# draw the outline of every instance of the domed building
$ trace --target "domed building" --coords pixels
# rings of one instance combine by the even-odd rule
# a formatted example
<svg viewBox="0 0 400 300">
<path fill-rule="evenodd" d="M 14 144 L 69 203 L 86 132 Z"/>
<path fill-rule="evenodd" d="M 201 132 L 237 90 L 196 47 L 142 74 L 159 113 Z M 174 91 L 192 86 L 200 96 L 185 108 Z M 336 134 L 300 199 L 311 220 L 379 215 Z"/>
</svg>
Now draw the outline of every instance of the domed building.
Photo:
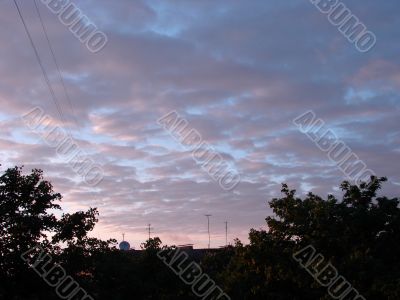
<svg viewBox="0 0 400 300">
<path fill-rule="evenodd" d="M 130 249 L 130 244 L 128 242 L 124 240 L 124 233 L 123 236 L 123 240 L 119 245 L 119 249 L 122 251 L 129 251 Z"/>
</svg>

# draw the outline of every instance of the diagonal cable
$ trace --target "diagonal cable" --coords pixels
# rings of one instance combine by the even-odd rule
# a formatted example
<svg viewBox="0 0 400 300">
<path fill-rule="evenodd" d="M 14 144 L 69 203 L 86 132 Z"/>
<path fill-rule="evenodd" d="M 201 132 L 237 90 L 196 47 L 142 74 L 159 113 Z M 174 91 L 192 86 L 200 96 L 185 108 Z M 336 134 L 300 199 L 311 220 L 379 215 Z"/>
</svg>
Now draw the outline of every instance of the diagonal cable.
<svg viewBox="0 0 400 300">
<path fill-rule="evenodd" d="M 54 49 L 50 41 L 47 30 L 46 28 L 36 0 L 34 0 L 34 2 L 36 10 L 38 16 L 45 36 L 53 59 L 53 61 L 57 69 L 59 76 L 60 81 L 62 85 L 65 95 L 66 98 L 68 102 L 74 119 L 75 125 L 78 126 L 78 124 L 76 116 L 72 102 L 70 96 L 66 87 L 64 79 L 57 59 L 55 53 Z"/>
<path fill-rule="evenodd" d="M 58 101 L 58 99 L 55 93 L 43 64 L 38 51 L 35 45 L 30 32 L 21 12 L 20 8 L 16 0 L 13 0 L 24 28 L 35 54 L 35 56 L 39 64 L 45 80 L 51 94 L 52 99 L 55 104 L 60 118 L 69 135 L 71 136 L 71 134 L 68 128 L 65 124 L 66 124 L 62 109 Z"/>
</svg>

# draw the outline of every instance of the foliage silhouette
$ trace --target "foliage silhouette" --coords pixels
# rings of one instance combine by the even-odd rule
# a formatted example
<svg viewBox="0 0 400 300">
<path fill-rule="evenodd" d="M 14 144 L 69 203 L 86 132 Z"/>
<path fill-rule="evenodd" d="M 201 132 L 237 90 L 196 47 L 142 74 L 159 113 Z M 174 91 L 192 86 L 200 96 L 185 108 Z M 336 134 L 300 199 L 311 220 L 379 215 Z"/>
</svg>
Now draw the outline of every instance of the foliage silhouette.
<svg viewBox="0 0 400 300">
<path fill-rule="evenodd" d="M 295 191 L 282 184 L 282 198 L 273 199 L 269 204 L 275 214 L 266 218 L 268 230 L 250 230 L 248 246 L 236 240 L 234 245 L 218 250 L 196 250 L 189 254 L 216 283 L 233 299 L 331 299 L 325 288 L 321 287 L 291 256 L 306 245 L 312 245 L 331 262 L 344 277 L 367 299 L 400 299 L 400 217 L 399 200 L 376 195 L 387 178 L 373 178 L 368 182 L 356 186 L 344 181 L 342 185 L 343 197 L 340 201 L 330 194 L 326 199 L 310 193 L 303 199 L 298 198 Z M 59 203 L 62 199 L 61 195 L 54 192 L 51 183 L 43 179 L 42 171 L 34 169 L 29 175 L 23 175 L 22 168 L 16 167 L 5 171 L 0 180 L 0 299 L 58 299 L 52 288 L 46 285 L 43 280 L 24 263 L 19 255 L 38 244 L 53 257 L 53 261 L 61 264 L 72 277 L 96 299 L 186 299 L 197 299 L 190 290 L 156 255 L 160 249 L 176 249 L 163 245 L 158 236 L 143 243 L 141 251 L 120 251 L 115 248 L 116 240 L 104 241 L 87 236 L 97 222 L 98 213 L 95 208 L 70 214 L 62 214 Z"/>
</svg>

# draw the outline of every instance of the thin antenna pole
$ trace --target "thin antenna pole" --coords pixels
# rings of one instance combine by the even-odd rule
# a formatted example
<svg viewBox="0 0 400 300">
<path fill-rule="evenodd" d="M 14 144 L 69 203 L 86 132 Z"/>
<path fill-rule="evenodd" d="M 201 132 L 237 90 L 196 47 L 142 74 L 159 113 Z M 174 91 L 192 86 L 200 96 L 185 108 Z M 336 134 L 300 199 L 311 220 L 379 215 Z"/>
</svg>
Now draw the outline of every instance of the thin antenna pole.
<svg viewBox="0 0 400 300">
<path fill-rule="evenodd" d="M 155 229 L 151 227 L 151 224 L 148 224 L 148 233 L 149 239 L 150 241 L 152 230 Z"/>
<path fill-rule="evenodd" d="M 123 239 L 124 242 L 125 240 L 125 233 L 122 233 Z"/>
<path fill-rule="evenodd" d="M 210 217 L 213 215 L 209 214 L 204 215 L 207 217 L 208 223 L 208 239 L 209 237 L 208 249 L 210 249 L 211 240 L 210 235 Z"/>
<path fill-rule="evenodd" d="M 225 224 L 226 238 L 226 248 L 228 245 L 228 223 L 226 220 Z"/>
</svg>

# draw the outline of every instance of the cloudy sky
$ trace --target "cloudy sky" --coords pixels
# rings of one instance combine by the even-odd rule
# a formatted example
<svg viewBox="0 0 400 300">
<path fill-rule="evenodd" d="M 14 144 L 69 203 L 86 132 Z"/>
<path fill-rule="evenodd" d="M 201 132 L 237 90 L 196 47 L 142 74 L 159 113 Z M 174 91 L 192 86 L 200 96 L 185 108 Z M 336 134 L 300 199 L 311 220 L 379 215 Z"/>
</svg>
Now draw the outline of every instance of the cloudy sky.
<svg viewBox="0 0 400 300">
<path fill-rule="evenodd" d="M 56 190 L 64 195 L 62 206 L 66 212 L 98 206 L 101 219 L 93 235 L 120 239 L 122 231 L 136 249 L 146 238 L 146 224 L 151 223 L 156 235 L 169 244 L 193 243 L 198 248 L 208 244 L 206 214 L 211 213 L 212 247 L 225 244 L 225 221 L 229 221 L 229 240 L 239 236 L 246 243 L 249 228 L 265 228 L 265 217 L 271 213 L 266 201 L 280 195 L 280 184 L 286 182 L 301 194 L 311 191 L 324 195 L 331 193 L 340 194 L 337 188 L 346 175 L 322 151 L 293 125 L 292 120 L 310 109 L 377 174 L 389 178 L 384 191 L 389 196 L 399 195 L 400 185 L 399 163 L 400 145 L 399 116 L 400 67 L 399 52 L 400 5 L 398 0 L 350 0 L 344 2 L 377 38 L 377 45 L 367 53 L 360 53 L 309 0 L 239 0 L 235 1 L 187 0 L 83 0 L 74 2 L 108 38 L 107 46 L 98 53 L 91 53 L 45 5 L 37 1 L 70 97 L 70 104 L 66 97 L 32 0 L 18 2 L 60 105 L 58 110 L 50 93 L 13 1 L 1 0 L 0 5 L 0 137 L 1 169 L 24 164 L 26 173 L 33 168 L 41 168 Z M 173 109 L 240 173 L 241 182 L 233 191 L 224 191 L 192 158 L 190 151 L 181 147 L 156 121 Z M 71 165 L 22 121 L 21 116 L 38 106 L 60 126 L 69 131 L 79 147 L 104 170 L 104 179 L 94 188 L 72 170 Z"/>
</svg>

